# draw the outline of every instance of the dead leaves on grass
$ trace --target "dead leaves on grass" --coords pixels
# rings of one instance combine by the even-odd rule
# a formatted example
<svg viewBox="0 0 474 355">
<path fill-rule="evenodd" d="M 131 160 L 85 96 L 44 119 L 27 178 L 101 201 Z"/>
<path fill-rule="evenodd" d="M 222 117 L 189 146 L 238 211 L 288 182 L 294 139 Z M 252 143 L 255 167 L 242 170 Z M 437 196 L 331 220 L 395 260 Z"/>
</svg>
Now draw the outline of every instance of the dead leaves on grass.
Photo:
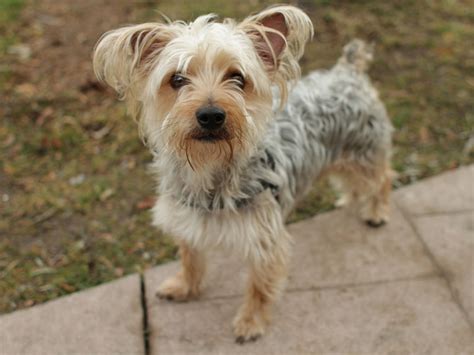
<svg viewBox="0 0 474 355">
<path fill-rule="evenodd" d="M 152 208 L 155 205 L 156 201 L 156 197 L 154 196 L 149 196 L 137 202 L 136 207 L 139 210 L 144 210 Z"/>
</svg>

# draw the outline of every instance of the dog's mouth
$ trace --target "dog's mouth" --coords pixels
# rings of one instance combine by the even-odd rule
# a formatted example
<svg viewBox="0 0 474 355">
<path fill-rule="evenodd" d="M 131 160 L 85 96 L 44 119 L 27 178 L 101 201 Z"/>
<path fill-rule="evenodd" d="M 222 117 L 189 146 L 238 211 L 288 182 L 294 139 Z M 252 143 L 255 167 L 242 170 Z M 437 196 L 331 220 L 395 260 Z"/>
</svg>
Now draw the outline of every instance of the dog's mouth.
<svg viewBox="0 0 474 355">
<path fill-rule="evenodd" d="M 228 140 L 230 137 L 229 133 L 224 129 L 221 129 L 216 131 L 202 130 L 197 131 L 199 132 L 194 132 L 191 136 L 192 139 L 202 142 L 207 143 L 213 143 L 224 140 Z"/>
<path fill-rule="evenodd" d="M 233 139 L 236 137 L 228 131 L 224 126 L 223 128 L 215 130 L 206 130 L 198 128 L 191 131 L 186 138 L 185 144 L 183 146 L 187 161 L 194 171 L 196 164 L 201 164 L 208 161 L 226 159 L 229 163 L 233 160 L 234 152 Z M 201 156 L 196 156 L 199 152 L 203 152 L 204 149 L 205 154 Z M 193 148 L 198 148 L 197 150 Z"/>
</svg>

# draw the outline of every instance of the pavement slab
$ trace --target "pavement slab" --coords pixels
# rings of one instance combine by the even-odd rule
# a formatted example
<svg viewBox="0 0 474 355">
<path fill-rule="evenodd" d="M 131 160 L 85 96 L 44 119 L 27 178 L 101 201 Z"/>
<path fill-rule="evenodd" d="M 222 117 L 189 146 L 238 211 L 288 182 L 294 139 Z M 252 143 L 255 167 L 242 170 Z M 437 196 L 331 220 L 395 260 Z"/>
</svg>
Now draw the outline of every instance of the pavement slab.
<svg viewBox="0 0 474 355">
<path fill-rule="evenodd" d="M 467 313 L 473 325 L 474 323 L 474 211 L 454 215 L 428 216 L 416 218 L 415 222 L 417 229 L 449 283 L 456 298 L 460 302 Z"/>
<path fill-rule="evenodd" d="M 368 226 L 346 208 L 317 216 L 313 218 L 290 226 L 290 233 L 295 236 L 295 244 L 290 272 L 289 289 L 302 289 L 332 286 L 357 284 L 408 278 L 435 273 L 435 267 L 426 255 L 422 245 L 413 230 L 396 207 L 392 205 L 391 220 L 387 225 L 379 228 L 373 228 Z"/>
<path fill-rule="evenodd" d="M 287 290 L 332 286 L 401 279 L 423 275 L 434 274 L 436 269 L 425 252 L 422 244 L 396 207 L 394 205 L 390 223 L 381 228 L 375 229 L 367 226 L 349 211 L 344 209 L 321 215 L 289 226 L 289 230 L 295 239 Z M 230 255 L 218 253 L 210 253 L 208 271 L 204 284 L 202 295 L 203 299 L 241 295 L 245 289 L 246 269 L 242 261 Z M 154 297 L 154 293 L 163 280 L 178 271 L 180 263 L 174 262 L 145 272 L 148 297 Z"/>
<path fill-rule="evenodd" d="M 421 279 L 347 287 L 326 288 L 314 290 L 287 292 L 276 305 L 272 324 L 265 335 L 256 342 L 243 345 L 235 344 L 232 332 L 231 321 L 241 301 L 239 297 L 222 298 L 188 303 L 174 303 L 156 299 L 149 300 L 150 338 L 151 354 L 290 354 L 312 353 L 417 354 L 468 354 L 474 352 L 473 334 L 461 311 L 454 302 L 444 280 L 437 277 L 427 277 Z"/>
<path fill-rule="evenodd" d="M 0 317 L 0 355 L 14 355 L 25 354 L 29 355 L 82 354 L 144 354 L 141 299 L 140 294 L 140 279 L 138 275 L 132 275 L 122 279 L 80 292 L 28 309 L 19 311 Z"/>
<path fill-rule="evenodd" d="M 469 165 L 437 176 L 420 181 L 414 184 L 396 191 L 394 195 L 395 200 L 400 207 L 410 216 L 425 214 L 444 213 L 464 211 L 473 209 L 474 203 L 474 165 Z"/>
</svg>

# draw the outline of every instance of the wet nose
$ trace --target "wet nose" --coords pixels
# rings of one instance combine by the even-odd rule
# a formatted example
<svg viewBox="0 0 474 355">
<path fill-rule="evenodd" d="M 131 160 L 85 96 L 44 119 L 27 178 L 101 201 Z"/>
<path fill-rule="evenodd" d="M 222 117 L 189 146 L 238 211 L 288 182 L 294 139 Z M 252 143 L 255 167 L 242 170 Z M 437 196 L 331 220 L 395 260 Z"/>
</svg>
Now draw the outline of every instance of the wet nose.
<svg viewBox="0 0 474 355">
<path fill-rule="evenodd" d="M 211 130 L 215 130 L 221 128 L 223 125 L 225 120 L 226 114 L 224 110 L 218 107 L 214 106 L 205 106 L 207 107 L 202 107 L 196 111 L 196 117 L 200 126 L 204 129 Z"/>
</svg>

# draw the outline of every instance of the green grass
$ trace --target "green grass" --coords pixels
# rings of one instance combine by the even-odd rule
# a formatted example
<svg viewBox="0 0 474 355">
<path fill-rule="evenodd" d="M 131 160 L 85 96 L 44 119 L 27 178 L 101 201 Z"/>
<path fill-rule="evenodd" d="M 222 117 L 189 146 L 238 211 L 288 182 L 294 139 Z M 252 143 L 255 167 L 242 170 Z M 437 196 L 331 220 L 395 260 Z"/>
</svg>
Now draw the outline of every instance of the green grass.
<svg viewBox="0 0 474 355">
<path fill-rule="evenodd" d="M 24 4 L 24 0 L 0 0 L 0 53 L 3 54 L 5 53 L 6 49 L 14 43 L 16 38 L 14 33 L 9 25 L 17 20 L 22 8 Z"/>
<path fill-rule="evenodd" d="M 40 68 L 48 68 L 44 72 L 28 71 L 18 61 L 8 50 L 14 43 L 42 40 L 50 41 L 51 32 L 34 34 L 38 24 L 22 21 L 21 8 L 30 5 L 35 12 L 40 3 L 9 0 L 0 0 L 0 95 L 3 101 L 0 107 L 0 147 L 2 154 L 0 161 L 0 313 L 26 307 L 131 273 L 143 270 L 173 258 L 176 251 L 169 236 L 164 235 L 150 225 L 149 208 L 154 189 L 154 182 L 147 169 L 151 156 L 138 138 L 136 125 L 126 114 L 124 106 L 108 91 L 79 89 L 72 80 L 67 90 L 49 90 L 50 75 L 56 66 L 71 66 L 76 71 L 75 53 L 63 52 L 58 63 L 40 62 Z M 399 176 L 393 185 L 400 186 L 474 161 L 473 151 L 464 147 L 474 131 L 473 97 L 474 85 L 472 50 L 466 45 L 474 36 L 474 11 L 467 1 L 328 1 L 304 1 L 304 5 L 316 25 L 316 38 L 308 47 L 302 62 L 303 71 L 331 66 L 339 56 L 341 47 L 351 38 L 358 37 L 376 41 L 376 56 L 369 73 L 386 105 L 395 127 L 393 165 Z M 190 19 L 200 14 L 210 12 L 240 18 L 270 3 L 261 1 L 180 1 L 161 1 L 157 9 L 173 19 Z M 331 209 L 336 194 L 321 181 L 290 217 L 291 222 Z M 155 8 L 137 2 L 135 14 L 119 23 L 131 23 L 159 18 Z M 81 60 L 90 62 L 90 51 L 85 51 Z M 76 16 L 71 5 L 69 18 Z M 91 47 L 95 38 L 84 44 Z M 60 49 L 50 47 L 51 53 Z"/>
<path fill-rule="evenodd" d="M 5 24 L 16 20 L 17 19 L 24 4 L 24 0 L 0 0 L 0 23 Z"/>
<path fill-rule="evenodd" d="M 13 22 L 17 20 L 24 3 L 24 0 L 0 0 L 0 56 L 5 54 L 8 48 L 16 42 L 16 38 L 15 33 L 11 29 L 9 25 Z M 6 80 L 7 81 L 10 77 L 11 73 L 10 69 L 6 66 L 0 64 L 0 90 Z"/>
</svg>

